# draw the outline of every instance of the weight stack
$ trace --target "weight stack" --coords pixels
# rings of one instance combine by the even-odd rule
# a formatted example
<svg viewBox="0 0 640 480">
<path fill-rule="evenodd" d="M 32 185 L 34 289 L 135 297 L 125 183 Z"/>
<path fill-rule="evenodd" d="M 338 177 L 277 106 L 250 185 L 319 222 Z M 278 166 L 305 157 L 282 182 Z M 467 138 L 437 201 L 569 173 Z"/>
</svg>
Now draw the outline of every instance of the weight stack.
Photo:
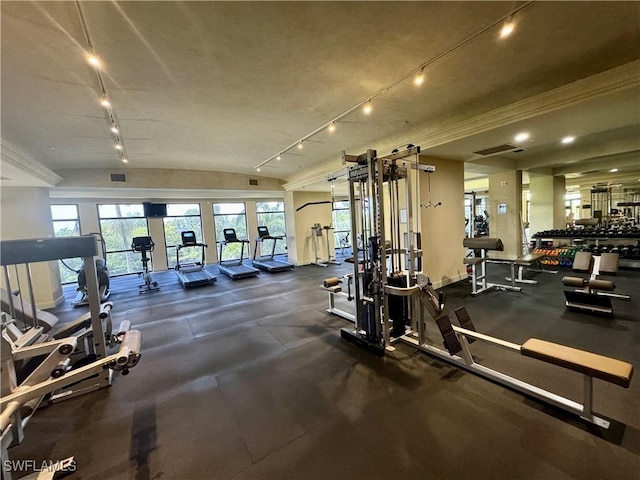
<svg viewBox="0 0 640 480">
<path fill-rule="evenodd" d="M 365 332 L 365 338 L 373 343 L 377 343 L 379 339 L 378 339 L 376 334 L 375 315 L 375 309 L 374 304 L 365 301 L 361 301 L 360 308 L 358 308 L 358 313 L 360 321 L 362 328 Z"/>
<path fill-rule="evenodd" d="M 392 295 L 388 295 L 388 301 L 389 311 L 387 317 L 393 321 L 391 332 L 391 337 L 399 337 L 405 334 L 405 326 L 409 325 L 409 312 L 408 297 L 403 297 Z M 396 276 L 388 277 L 387 282 L 389 286 L 405 288 L 407 287 L 407 278 L 403 274 L 402 276 Z"/>
</svg>

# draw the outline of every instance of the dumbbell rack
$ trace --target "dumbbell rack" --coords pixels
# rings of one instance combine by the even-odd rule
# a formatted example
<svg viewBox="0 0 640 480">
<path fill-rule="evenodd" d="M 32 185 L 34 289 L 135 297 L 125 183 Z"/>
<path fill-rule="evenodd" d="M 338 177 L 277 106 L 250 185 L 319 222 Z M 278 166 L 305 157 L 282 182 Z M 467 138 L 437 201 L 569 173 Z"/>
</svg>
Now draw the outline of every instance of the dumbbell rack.
<svg viewBox="0 0 640 480">
<path fill-rule="evenodd" d="M 593 242 L 597 246 L 604 242 L 611 243 L 629 243 L 633 242 L 640 247 L 638 237 L 586 237 L 564 236 L 555 236 L 553 237 L 536 237 L 536 248 L 544 248 L 541 242 L 550 242 L 555 243 L 556 240 L 568 240 L 570 245 L 575 245 L 576 241 L 583 242 Z M 640 258 L 620 258 L 618 266 L 626 268 L 640 269 Z M 559 246 L 555 248 L 561 248 Z"/>
</svg>

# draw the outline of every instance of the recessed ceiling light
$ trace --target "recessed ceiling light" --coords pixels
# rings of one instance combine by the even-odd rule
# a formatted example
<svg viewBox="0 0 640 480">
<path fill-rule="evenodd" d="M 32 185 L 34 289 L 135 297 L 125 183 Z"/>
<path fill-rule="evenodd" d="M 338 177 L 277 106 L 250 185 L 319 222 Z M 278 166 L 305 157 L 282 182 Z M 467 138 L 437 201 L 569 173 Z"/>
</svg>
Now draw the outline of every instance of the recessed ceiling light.
<svg viewBox="0 0 640 480">
<path fill-rule="evenodd" d="M 118 132 L 118 128 L 114 126 L 114 127 L 111 128 L 112 133 L 117 134 Z"/>
<path fill-rule="evenodd" d="M 101 105 L 106 108 L 106 107 L 110 107 L 110 102 L 105 98 L 101 100 Z"/>
<path fill-rule="evenodd" d="M 363 112 L 366 114 L 370 114 L 372 110 L 372 106 L 370 101 L 366 103 L 363 108 Z"/>
<path fill-rule="evenodd" d="M 300 141 L 297 146 L 300 150 L 301 149 L 303 148 L 303 143 L 304 142 Z"/>
<path fill-rule="evenodd" d="M 277 155 L 276 159 L 279 161 L 281 160 L 281 155 L 279 155 L 281 154 Z"/>
<path fill-rule="evenodd" d="M 122 162 L 124 163 L 128 163 L 128 159 L 124 158 L 122 158 Z"/>
<path fill-rule="evenodd" d="M 530 137 L 529 133 L 523 132 L 519 133 L 514 137 L 514 139 L 516 142 L 521 142 L 526 141 Z"/>
<path fill-rule="evenodd" d="M 331 122 L 329 126 L 328 127 L 329 132 L 334 132 L 336 128 L 335 124 L 333 123 L 335 122 Z"/>
<path fill-rule="evenodd" d="M 122 150 L 123 149 L 122 145 L 118 144 L 113 147 L 118 150 Z"/>
<path fill-rule="evenodd" d="M 564 144 L 569 144 L 574 142 L 575 141 L 575 137 L 573 136 L 565 136 L 567 137 L 562 138 L 561 143 Z"/>
<path fill-rule="evenodd" d="M 415 78 L 414 81 L 415 85 L 420 85 L 424 82 L 425 78 L 424 71 L 424 67 L 423 67 Z"/>
<path fill-rule="evenodd" d="M 610 173 L 614 173 L 619 171 L 618 170 L 617 168 L 613 168 L 609 170 Z"/>
</svg>

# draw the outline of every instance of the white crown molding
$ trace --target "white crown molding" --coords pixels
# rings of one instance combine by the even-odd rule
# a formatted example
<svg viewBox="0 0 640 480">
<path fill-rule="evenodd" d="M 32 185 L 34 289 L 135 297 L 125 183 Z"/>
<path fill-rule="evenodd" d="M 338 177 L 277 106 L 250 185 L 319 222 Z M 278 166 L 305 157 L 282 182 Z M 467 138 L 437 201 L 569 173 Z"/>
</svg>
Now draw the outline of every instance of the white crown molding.
<svg viewBox="0 0 640 480">
<path fill-rule="evenodd" d="M 415 139 L 416 131 L 409 134 L 406 143 L 417 143 L 423 151 L 478 134 L 559 110 L 593 98 L 640 86 L 640 59 L 623 65 L 528 98 L 477 116 L 452 123 L 433 132 L 418 132 L 419 141 Z M 336 170 L 336 162 L 328 161 L 312 172 L 291 177 L 282 187 L 288 191 L 300 189 L 307 185 L 321 181 L 329 174 Z M 379 144 L 385 144 L 383 139 Z"/>
<path fill-rule="evenodd" d="M 30 157 L 13 145 L 0 138 L 0 158 L 2 165 L 2 169 L 11 170 L 11 175 L 20 177 L 19 180 L 20 186 L 26 186 L 31 182 L 36 186 L 46 186 L 53 187 L 62 181 L 62 177 Z"/>
<path fill-rule="evenodd" d="M 428 140 L 420 144 L 423 150 L 478 134 L 562 109 L 586 100 L 613 93 L 626 89 L 640 86 L 640 59 L 592 76 L 571 83 L 471 118 L 465 121 L 455 123 L 428 136 Z"/>
</svg>

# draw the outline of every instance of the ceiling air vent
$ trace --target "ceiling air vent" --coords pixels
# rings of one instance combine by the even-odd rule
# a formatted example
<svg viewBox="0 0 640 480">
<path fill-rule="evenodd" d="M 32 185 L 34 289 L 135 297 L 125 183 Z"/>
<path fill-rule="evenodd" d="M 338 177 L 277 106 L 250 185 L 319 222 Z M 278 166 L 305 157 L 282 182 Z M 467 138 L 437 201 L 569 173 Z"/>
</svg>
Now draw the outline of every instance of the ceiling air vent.
<svg viewBox="0 0 640 480">
<path fill-rule="evenodd" d="M 256 179 L 249 179 L 249 185 L 252 186 L 258 186 L 258 180 Z"/>
<path fill-rule="evenodd" d="M 117 173 L 112 173 L 111 175 L 110 173 L 110 178 L 111 182 L 126 182 L 126 176 L 125 174 Z"/>
<path fill-rule="evenodd" d="M 508 144 L 501 145 L 485 149 L 473 152 L 475 154 L 483 156 L 490 156 L 502 153 L 521 152 L 525 150 L 520 147 L 515 145 Z"/>
</svg>

